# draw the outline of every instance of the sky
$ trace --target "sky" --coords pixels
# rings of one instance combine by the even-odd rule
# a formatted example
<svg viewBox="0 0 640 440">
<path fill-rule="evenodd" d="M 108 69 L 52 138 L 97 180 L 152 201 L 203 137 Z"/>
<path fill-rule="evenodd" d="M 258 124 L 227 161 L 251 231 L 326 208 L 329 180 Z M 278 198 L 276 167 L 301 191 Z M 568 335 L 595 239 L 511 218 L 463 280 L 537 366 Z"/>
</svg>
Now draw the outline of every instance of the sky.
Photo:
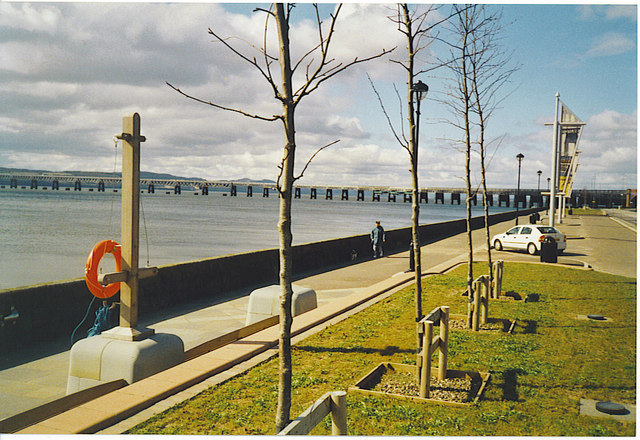
<svg viewBox="0 0 640 440">
<path fill-rule="evenodd" d="M 168 86 L 167 82 L 200 99 L 266 116 L 281 114 L 282 108 L 261 73 L 208 34 L 209 27 L 249 58 L 260 57 L 265 25 L 265 13 L 254 9 L 268 4 L 218 3 L 34 3 L 1 1 L 0 6 L 0 167 L 55 170 L 120 171 L 120 146 L 115 149 L 114 136 L 122 132 L 122 117 L 138 111 L 146 142 L 142 144 L 141 169 L 147 171 L 216 180 L 248 178 L 276 180 L 284 142 L 282 123 L 256 120 L 187 99 Z M 487 5 L 492 11 L 503 10 L 498 44 L 512 57 L 508 66 L 519 67 L 500 92 L 503 98 L 487 123 L 489 188 L 517 187 L 517 154 L 522 153 L 521 188 L 537 188 L 539 169 L 543 189 L 551 172 L 552 128 L 543 124 L 554 121 L 555 93 L 585 124 L 579 147 L 581 155 L 574 188 L 618 189 L 637 188 L 637 6 L 623 3 L 611 5 L 572 4 L 560 5 L 527 4 Z M 356 65 L 321 85 L 314 93 L 305 97 L 296 110 L 297 174 L 319 147 L 340 140 L 317 155 L 298 182 L 302 185 L 350 185 L 411 186 L 408 154 L 395 139 L 367 76 L 371 78 L 398 132 L 406 112 L 395 95 L 406 96 L 406 73 L 394 60 L 406 59 L 406 41 L 390 18 L 396 13 L 394 4 L 345 3 L 339 13 L 330 54 L 338 64 L 396 47 L 390 55 Z M 451 86 L 450 74 L 441 67 L 419 77 L 431 88 L 421 107 L 419 178 L 421 187 L 464 187 L 464 155 L 458 141 L 465 135 L 451 124 L 456 121 L 446 104 Z M 291 41 L 294 60 L 318 44 L 313 7 L 301 2 L 292 11 Z M 432 66 L 450 53 L 445 44 L 435 40 L 420 53 L 419 68 Z M 431 23 L 448 14 L 451 5 L 444 5 L 428 18 Z M 322 4 L 320 10 L 325 26 L 335 5 Z M 450 26 L 437 26 L 437 37 L 450 40 Z M 272 24 L 267 35 L 268 47 L 275 48 L 276 38 Z M 474 154 L 472 182 L 478 184 L 480 176 Z"/>
</svg>

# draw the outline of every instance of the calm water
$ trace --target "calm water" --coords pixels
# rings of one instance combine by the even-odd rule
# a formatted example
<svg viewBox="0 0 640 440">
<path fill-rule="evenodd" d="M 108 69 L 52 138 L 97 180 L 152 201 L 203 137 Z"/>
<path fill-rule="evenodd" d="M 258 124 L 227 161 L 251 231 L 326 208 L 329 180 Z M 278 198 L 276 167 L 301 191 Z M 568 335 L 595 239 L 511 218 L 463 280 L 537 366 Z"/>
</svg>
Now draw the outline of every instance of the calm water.
<svg viewBox="0 0 640 440">
<path fill-rule="evenodd" d="M 111 193 L 9 189 L 0 189 L 0 289 L 82 277 L 87 256 L 97 242 L 106 239 L 120 240 L 120 193 Z M 268 199 L 257 193 L 251 199 L 239 192 L 237 197 L 230 197 L 217 193 L 202 196 L 182 191 L 183 195 L 144 194 L 142 198 L 143 217 L 140 222 L 140 265 L 159 265 L 182 262 L 223 255 L 277 247 L 278 198 L 272 194 Z M 398 202 L 387 202 L 384 195 L 381 202 L 326 200 L 319 194 L 317 200 L 309 200 L 308 195 L 294 201 L 293 216 L 293 230 L 294 244 L 299 244 L 353 235 L 369 233 L 378 218 L 386 230 L 410 226 L 411 205 L 398 198 Z M 461 205 L 421 205 L 421 224 L 464 218 L 464 199 Z M 474 208 L 474 215 L 482 215 L 481 205 Z M 113 270 L 105 257 L 105 271 Z M 491 212 L 500 212 L 509 209 L 493 207 Z"/>
</svg>

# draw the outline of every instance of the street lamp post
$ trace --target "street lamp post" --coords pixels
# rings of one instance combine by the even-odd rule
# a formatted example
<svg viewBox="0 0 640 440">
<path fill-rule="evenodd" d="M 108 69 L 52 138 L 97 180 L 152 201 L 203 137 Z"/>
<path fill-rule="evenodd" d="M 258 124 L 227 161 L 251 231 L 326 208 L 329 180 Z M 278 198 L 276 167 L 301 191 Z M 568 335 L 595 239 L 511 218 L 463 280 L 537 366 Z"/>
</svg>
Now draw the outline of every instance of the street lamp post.
<svg viewBox="0 0 640 440">
<path fill-rule="evenodd" d="M 416 121 L 416 136 L 415 140 L 416 144 L 416 149 L 419 142 L 419 132 L 420 114 L 420 109 L 421 101 L 425 98 L 427 94 L 429 89 L 428 85 L 423 83 L 419 79 L 418 82 L 413 85 L 413 90 L 416 95 L 417 102 Z"/>
<path fill-rule="evenodd" d="M 421 116 L 420 108 L 421 102 L 426 96 L 428 92 L 429 88 L 427 84 L 425 84 L 419 79 L 413 86 L 412 91 L 415 93 L 417 104 L 416 112 L 415 143 L 414 147 L 416 151 L 418 150 L 419 140 L 419 134 L 420 114 Z M 410 244 L 410 248 L 409 253 L 410 253 L 409 270 L 414 272 L 415 268 L 415 258 L 413 246 L 414 246 L 413 239 Z M 417 168 L 417 163 L 412 165 Z M 416 155 L 414 152 L 413 156 L 415 159 Z M 413 169 L 412 172 L 416 172 Z"/>
<path fill-rule="evenodd" d="M 538 179 L 538 193 L 540 190 L 540 179 L 542 172 L 543 171 L 539 170 L 537 171 Z"/>
<path fill-rule="evenodd" d="M 517 192 L 515 204 L 516 204 L 516 220 L 515 224 L 518 225 L 518 223 L 519 215 L 518 217 L 519 207 L 520 185 L 521 164 L 524 157 L 523 153 L 519 153 L 516 157 L 518 160 L 518 175 Z"/>
</svg>

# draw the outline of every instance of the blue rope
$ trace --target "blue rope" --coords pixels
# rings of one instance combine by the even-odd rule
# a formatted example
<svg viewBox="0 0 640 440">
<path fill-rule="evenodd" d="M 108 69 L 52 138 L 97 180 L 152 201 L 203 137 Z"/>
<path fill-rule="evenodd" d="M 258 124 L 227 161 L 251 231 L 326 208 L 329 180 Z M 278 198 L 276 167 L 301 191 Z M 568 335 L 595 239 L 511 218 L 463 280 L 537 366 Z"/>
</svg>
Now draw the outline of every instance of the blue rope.
<svg viewBox="0 0 640 440">
<path fill-rule="evenodd" d="M 71 336 L 71 346 L 73 346 L 74 342 L 74 338 L 75 334 L 78 329 L 85 321 L 93 304 L 93 303 L 96 298 L 94 295 L 93 298 L 88 307 L 84 317 L 82 320 L 74 330 Z"/>
<path fill-rule="evenodd" d="M 96 318 L 92 327 L 88 331 L 87 337 L 90 337 L 98 335 L 103 331 L 107 330 L 111 328 L 111 310 L 110 306 L 105 304 L 96 311 Z"/>
</svg>

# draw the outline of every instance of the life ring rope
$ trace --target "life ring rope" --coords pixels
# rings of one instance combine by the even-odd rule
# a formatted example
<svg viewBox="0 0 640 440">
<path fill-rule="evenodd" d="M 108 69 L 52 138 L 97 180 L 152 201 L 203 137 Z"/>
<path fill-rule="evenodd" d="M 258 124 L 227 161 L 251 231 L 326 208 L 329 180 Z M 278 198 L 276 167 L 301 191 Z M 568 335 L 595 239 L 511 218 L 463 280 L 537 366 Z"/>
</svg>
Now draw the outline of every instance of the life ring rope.
<svg viewBox="0 0 640 440">
<path fill-rule="evenodd" d="M 90 292 L 95 296 L 99 298 L 108 298 L 116 294 L 120 288 L 120 282 L 112 283 L 105 286 L 101 285 L 98 281 L 98 270 L 101 260 L 106 253 L 111 253 L 115 259 L 117 272 L 121 271 L 121 245 L 112 240 L 103 240 L 95 245 L 88 257 L 85 269 L 85 281 Z"/>
</svg>

